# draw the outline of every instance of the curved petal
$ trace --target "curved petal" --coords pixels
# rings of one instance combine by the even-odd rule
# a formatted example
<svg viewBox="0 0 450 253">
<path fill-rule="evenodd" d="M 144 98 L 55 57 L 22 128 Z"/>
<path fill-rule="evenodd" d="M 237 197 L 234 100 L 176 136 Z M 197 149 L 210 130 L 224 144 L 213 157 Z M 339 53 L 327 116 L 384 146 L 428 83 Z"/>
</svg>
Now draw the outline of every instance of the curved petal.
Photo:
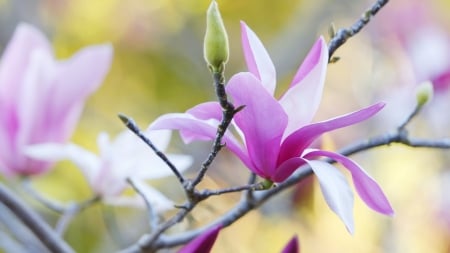
<svg viewBox="0 0 450 253">
<path fill-rule="evenodd" d="M 197 119 L 203 120 L 210 125 L 215 127 L 217 130 L 217 126 L 219 125 L 222 118 L 222 110 L 218 102 L 208 102 L 197 105 L 186 111 L 186 113 L 192 115 Z M 183 130 L 180 130 L 180 134 L 183 140 L 187 143 L 189 143 L 195 140 L 210 140 L 205 138 L 201 135 L 196 135 L 195 133 Z"/>
<path fill-rule="evenodd" d="M 174 113 L 170 114 L 166 114 L 158 118 L 152 123 L 150 125 L 148 129 L 151 130 L 170 129 L 183 131 L 186 135 L 182 135 L 183 139 L 187 143 L 194 140 L 213 140 L 215 137 L 217 129 L 217 124 L 212 124 L 210 120 L 201 120 L 196 118 L 192 115 L 185 113 Z M 250 166 L 251 163 L 246 151 L 242 147 L 239 143 L 229 131 L 227 131 L 224 136 L 223 140 L 226 144 L 226 147 L 236 154 L 243 162 L 246 166 Z"/>
<path fill-rule="evenodd" d="M 198 119 L 191 114 L 183 113 L 169 113 L 171 114 L 166 114 L 159 117 L 149 125 L 148 130 L 157 130 L 166 129 L 179 130 L 185 132 L 188 138 L 182 138 L 187 144 L 195 140 L 213 140 L 215 136 L 216 132 L 217 124 L 211 124 L 210 121 Z"/>
<path fill-rule="evenodd" d="M 99 141 L 99 146 L 102 152 L 102 158 L 110 165 L 106 169 L 105 173 L 113 174 L 117 177 L 124 179 L 131 175 L 138 179 L 154 179 L 173 175 L 172 171 L 168 168 L 167 164 L 156 155 L 152 149 L 133 133 L 128 130 L 124 130 L 116 137 L 112 143 L 105 141 Z M 163 152 L 167 148 L 171 135 L 171 130 L 147 130 L 144 133 L 152 142 L 157 148 Z M 181 172 L 189 168 L 193 161 L 192 157 L 185 155 L 177 155 L 166 153 L 166 155 L 169 159 L 177 168 Z"/>
<path fill-rule="evenodd" d="M 358 111 L 337 117 L 329 120 L 307 125 L 300 129 L 294 132 L 285 139 L 281 145 L 280 154 L 278 161 L 279 164 L 290 158 L 300 156 L 303 151 L 316 139 L 324 133 L 337 129 L 355 124 L 371 117 L 383 108 L 385 104 L 383 103 L 378 103 L 362 109 Z"/>
<path fill-rule="evenodd" d="M 328 53 L 327 46 L 323 38 L 321 36 L 310 51 L 297 73 L 290 87 L 280 100 L 280 102 L 289 117 L 289 123 L 285 135 L 286 136 L 303 126 L 311 122 L 319 106 L 321 100 L 328 62 Z"/>
<path fill-rule="evenodd" d="M 186 245 L 177 252 L 180 253 L 207 253 L 211 252 L 211 250 L 215 242 L 219 232 L 223 226 L 219 225 L 210 229 L 204 233 L 200 235 Z"/>
<path fill-rule="evenodd" d="M 84 103 L 88 96 L 95 92 L 102 83 L 111 65 L 113 54 L 113 49 L 111 45 L 107 44 L 104 45 L 92 46 L 84 48 L 78 52 L 68 60 L 58 63 L 57 73 L 55 73 L 51 88 L 51 98 L 45 111 L 45 116 L 46 123 L 43 127 L 47 127 L 53 123 L 57 129 L 54 129 L 53 141 L 64 141 L 70 136 L 77 123 L 84 106 Z"/>
<path fill-rule="evenodd" d="M 207 102 L 198 105 L 186 111 L 186 113 L 190 114 L 196 117 L 196 118 L 204 120 L 215 119 L 219 122 L 222 118 L 222 108 L 221 108 L 219 103 L 217 102 Z"/>
<path fill-rule="evenodd" d="M 245 23 L 246 22 L 241 21 L 241 28 L 242 44 L 244 55 L 249 72 L 256 76 L 261 82 L 265 89 L 273 96 L 276 86 L 276 73 L 275 68 L 271 59 L 269 55 L 264 46 L 257 36 Z"/>
<path fill-rule="evenodd" d="M 285 247 L 281 252 L 282 253 L 299 253 L 300 251 L 300 247 L 299 242 L 297 236 L 294 236 L 287 244 Z"/>
<path fill-rule="evenodd" d="M 320 36 L 308 53 L 303 62 L 299 68 L 292 81 L 290 87 L 293 87 L 300 84 L 303 79 L 309 75 L 311 75 L 311 73 L 314 69 L 319 68 L 319 71 L 314 74 L 318 74 L 316 81 L 321 79 L 324 77 L 321 77 L 326 70 L 328 62 L 328 48 L 324 38 Z"/>
<path fill-rule="evenodd" d="M 0 64 L 0 100 L 14 101 L 20 92 L 22 79 L 29 63 L 30 57 L 34 51 L 42 51 L 48 54 L 52 55 L 52 50 L 49 42 L 39 30 L 29 24 L 21 23 L 17 27 L 3 54 L 1 63 Z"/>
<path fill-rule="evenodd" d="M 0 171 L 10 175 L 20 173 L 28 173 L 24 170 L 44 171 L 48 166 L 34 163 L 33 166 L 28 166 L 29 159 L 24 158 L 22 151 L 22 146 L 17 144 L 17 137 L 20 132 L 20 124 L 17 113 L 17 105 L 24 90 L 23 83 L 24 78 L 26 77 L 32 55 L 37 52 L 52 54 L 50 43 L 41 32 L 32 26 L 21 22 L 17 27 L 11 39 L 4 50 L 0 64 L 0 123 L 0 154 L 0 159 L 2 164 Z"/>
<path fill-rule="evenodd" d="M 354 184 L 358 194 L 365 203 L 372 209 L 380 213 L 387 215 L 393 215 L 394 212 L 387 198 L 380 187 L 375 180 L 370 177 L 358 164 L 344 156 L 336 153 L 327 151 L 319 150 L 310 150 L 303 156 L 308 159 L 315 157 L 322 156 L 328 157 L 340 163 L 346 167 L 351 173 Z"/>
<path fill-rule="evenodd" d="M 58 62 L 59 68 L 53 84 L 53 96 L 55 96 L 53 100 L 55 104 L 60 106 L 63 108 L 72 107 L 76 102 L 85 100 L 88 96 L 98 89 L 111 66 L 113 55 L 113 50 L 112 45 L 108 44 L 91 46 L 82 49 L 72 56 L 70 59 Z"/>
<path fill-rule="evenodd" d="M 64 145 L 53 143 L 48 143 L 44 144 L 32 145 L 26 147 L 23 152 L 28 156 L 38 160 L 46 161 L 51 162 L 56 162 L 64 160 L 69 160 L 76 164 L 78 168 L 82 171 L 89 183 L 92 184 L 93 180 L 99 172 L 101 162 L 98 156 L 85 149 L 74 144 L 64 144 Z"/>
<path fill-rule="evenodd" d="M 45 54 L 41 52 L 35 52 L 30 62 L 30 66 L 24 81 L 24 85 L 20 100 L 19 115 L 19 121 L 22 128 L 19 139 L 20 143 L 59 142 L 65 141 L 71 134 L 77 123 L 87 96 L 97 89 L 107 72 L 109 68 L 112 58 L 112 48 L 109 44 L 104 46 L 88 47 L 75 54 L 70 60 L 63 62 L 55 62 L 51 55 Z"/>
<path fill-rule="evenodd" d="M 328 163 L 316 160 L 308 160 L 304 159 L 311 167 L 319 181 L 322 193 L 328 205 L 333 212 L 335 212 L 344 223 L 348 231 L 353 234 L 354 230 L 353 209 L 353 205 L 354 199 L 352 191 L 349 186 L 344 175 L 338 171 L 339 170 Z"/>
<path fill-rule="evenodd" d="M 227 90 L 237 106 L 246 105 L 241 111 L 235 115 L 234 119 L 236 124 L 243 133 L 245 137 L 245 141 L 250 158 L 256 168 L 265 173 L 264 177 L 269 178 L 275 174 L 276 165 L 281 139 L 287 123 L 287 116 L 277 101 L 260 85 L 260 81 L 255 78 L 251 73 L 246 72 L 234 75 L 230 80 L 227 86 Z M 256 169 L 252 167 L 252 170 L 257 173 Z"/>
<path fill-rule="evenodd" d="M 278 182 L 276 183 L 282 182 L 285 180 L 300 167 L 305 164 L 305 160 L 299 157 L 295 157 L 289 159 L 285 161 L 279 166 L 278 167 L 275 174 L 271 180 L 274 182 Z"/>
</svg>

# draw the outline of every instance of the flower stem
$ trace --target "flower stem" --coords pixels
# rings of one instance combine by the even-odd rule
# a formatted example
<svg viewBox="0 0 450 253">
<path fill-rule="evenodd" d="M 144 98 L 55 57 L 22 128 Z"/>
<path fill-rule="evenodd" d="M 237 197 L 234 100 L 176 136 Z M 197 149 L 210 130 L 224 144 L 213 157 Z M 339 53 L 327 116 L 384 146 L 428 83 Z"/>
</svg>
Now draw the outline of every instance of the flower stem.
<svg viewBox="0 0 450 253">
<path fill-rule="evenodd" d="M 191 185 L 194 187 L 200 183 L 207 171 L 210 166 L 223 146 L 222 141 L 224 135 L 234 116 L 241 108 L 236 109 L 232 103 L 228 101 L 227 95 L 225 89 L 225 81 L 224 72 L 222 71 L 220 72 L 214 72 L 213 75 L 214 83 L 217 97 L 222 108 L 222 119 L 217 129 L 216 136 L 213 143 L 212 148 L 206 160 L 202 163 L 201 168 L 197 176 L 193 181 Z"/>
</svg>

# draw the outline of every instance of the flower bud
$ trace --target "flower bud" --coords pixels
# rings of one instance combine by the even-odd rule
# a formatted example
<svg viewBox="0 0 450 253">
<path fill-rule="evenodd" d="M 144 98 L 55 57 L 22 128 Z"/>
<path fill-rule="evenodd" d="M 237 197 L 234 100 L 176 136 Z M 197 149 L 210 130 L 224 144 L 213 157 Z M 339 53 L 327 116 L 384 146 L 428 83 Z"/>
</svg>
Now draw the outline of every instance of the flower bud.
<svg viewBox="0 0 450 253">
<path fill-rule="evenodd" d="M 213 0 L 210 5 L 207 12 L 207 21 L 206 32 L 204 40 L 204 56 L 209 68 L 215 73 L 222 72 L 224 68 L 224 64 L 228 61 L 229 52 L 228 37 L 219 11 L 218 6 L 215 0 Z"/>
<path fill-rule="evenodd" d="M 426 81 L 422 83 L 416 88 L 416 98 L 418 106 L 420 107 L 422 106 L 430 100 L 432 99 L 433 95 L 433 86 L 431 82 L 430 81 Z"/>
</svg>

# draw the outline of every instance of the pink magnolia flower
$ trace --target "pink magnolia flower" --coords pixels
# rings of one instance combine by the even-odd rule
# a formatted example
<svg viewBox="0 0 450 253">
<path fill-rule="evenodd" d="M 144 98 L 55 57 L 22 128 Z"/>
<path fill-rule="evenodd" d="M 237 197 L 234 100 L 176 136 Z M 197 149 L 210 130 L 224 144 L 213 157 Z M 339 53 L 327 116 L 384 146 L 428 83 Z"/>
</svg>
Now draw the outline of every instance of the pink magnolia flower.
<svg viewBox="0 0 450 253">
<path fill-rule="evenodd" d="M 27 145 L 48 142 L 65 142 L 71 135 L 81 114 L 86 98 L 99 87 L 110 66 L 112 59 L 112 47 L 108 45 L 91 46 L 83 49 L 67 60 L 61 61 L 55 60 L 50 44 L 43 34 L 35 28 L 27 24 L 19 24 L 11 40 L 4 51 L 0 66 L 0 172 L 6 175 L 37 175 L 45 172 L 50 168 L 50 164 L 31 159 L 23 154 L 23 150 Z"/>
<path fill-rule="evenodd" d="M 215 242 L 219 232 L 221 230 L 222 226 L 219 225 L 212 228 L 207 231 L 194 239 L 179 250 L 178 253 L 209 253 L 211 250 Z"/>
<path fill-rule="evenodd" d="M 274 66 L 265 48 L 254 32 L 242 22 L 242 41 L 246 62 L 250 72 L 239 73 L 233 76 L 228 83 L 226 89 L 236 106 L 246 105 L 244 109 L 235 115 L 233 123 L 234 131 L 227 131 L 223 139 L 227 148 L 236 154 L 249 169 L 261 177 L 274 182 L 282 182 L 303 165 L 309 164 L 318 178 L 322 191 L 329 206 L 345 223 L 349 231 L 353 231 L 353 194 L 343 174 L 329 163 L 316 159 L 320 157 L 328 157 L 344 165 L 351 173 L 356 190 L 364 202 L 375 211 L 390 215 L 393 211 L 387 199 L 378 184 L 359 166 L 347 157 L 328 151 L 308 149 L 311 144 L 325 132 L 352 125 L 367 119 L 383 108 L 384 103 L 378 103 L 355 112 L 317 123 L 310 123 L 320 103 L 328 60 L 328 51 L 324 39 L 320 38 L 314 45 L 296 74 L 289 88 L 278 101 L 274 96 L 276 75 Z M 198 140 L 210 140 L 214 138 L 218 124 L 222 117 L 220 105 L 216 102 L 208 102 L 190 109 L 185 113 L 178 113 L 163 115 L 151 124 L 150 129 L 179 129 L 182 137 L 187 142 Z"/>
<path fill-rule="evenodd" d="M 281 253 L 299 253 L 300 251 L 300 247 L 297 236 L 294 236 L 288 243 L 282 251 Z"/>
<path fill-rule="evenodd" d="M 134 206 L 143 204 L 140 196 L 129 197 L 120 195 L 129 185 L 126 179 L 131 179 L 150 199 L 154 208 L 159 211 L 166 210 L 173 207 L 173 203 L 162 194 L 145 183 L 143 180 L 156 179 L 173 175 L 173 173 L 161 159 L 155 155 L 149 147 L 129 130 L 125 130 L 118 135 L 112 142 L 106 133 L 101 133 L 98 137 L 97 141 L 99 149 L 98 155 L 75 144 L 59 144 L 49 143 L 30 146 L 25 150 L 26 154 L 36 159 L 53 162 L 64 160 L 71 160 L 83 173 L 93 191 L 96 195 L 101 196 L 103 201 L 109 204 L 118 205 Z M 144 134 L 161 150 L 165 150 L 170 142 L 171 134 L 169 130 L 162 130 L 158 131 L 145 131 Z M 185 155 L 171 154 L 167 154 L 168 157 L 181 172 L 186 170 L 192 163 L 192 157 Z"/>
</svg>

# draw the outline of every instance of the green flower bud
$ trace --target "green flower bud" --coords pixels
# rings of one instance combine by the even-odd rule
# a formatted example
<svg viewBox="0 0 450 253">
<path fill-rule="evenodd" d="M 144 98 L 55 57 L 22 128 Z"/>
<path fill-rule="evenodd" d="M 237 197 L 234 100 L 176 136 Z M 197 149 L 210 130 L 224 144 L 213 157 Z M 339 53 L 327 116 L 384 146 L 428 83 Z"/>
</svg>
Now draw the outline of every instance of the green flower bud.
<svg viewBox="0 0 450 253">
<path fill-rule="evenodd" d="M 204 56 L 209 68 L 215 73 L 223 72 L 225 63 L 228 61 L 229 52 L 228 37 L 219 11 L 218 6 L 215 0 L 213 0 L 210 5 L 207 12 L 207 21 L 206 32 L 204 40 Z"/>
<path fill-rule="evenodd" d="M 422 83 L 416 88 L 416 98 L 418 106 L 420 107 L 422 106 L 430 100 L 432 99 L 433 95 L 433 86 L 431 82 L 430 81 L 426 81 Z"/>
<path fill-rule="evenodd" d="M 271 180 L 265 179 L 261 182 L 262 188 L 262 190 L 266 190 L 272 188 L 272 187 L 274 184 Z"/>
</svg>

